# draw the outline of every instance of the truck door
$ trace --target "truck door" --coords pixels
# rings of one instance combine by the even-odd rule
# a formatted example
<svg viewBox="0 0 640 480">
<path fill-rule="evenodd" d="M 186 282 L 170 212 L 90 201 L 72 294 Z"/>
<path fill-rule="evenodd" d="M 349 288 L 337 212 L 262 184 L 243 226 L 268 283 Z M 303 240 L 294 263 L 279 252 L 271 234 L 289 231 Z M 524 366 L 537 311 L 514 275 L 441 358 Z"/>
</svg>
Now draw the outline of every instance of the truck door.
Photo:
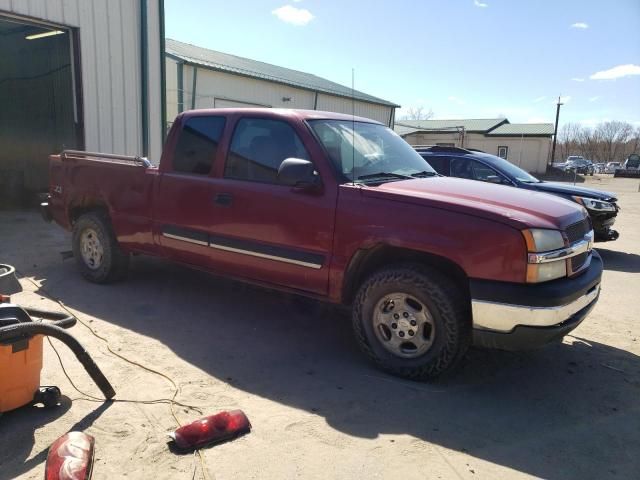
<svg viewBox="0 0 640 480">
<path fill-rule="evenodd" d="M 219 164 L 213 198 L 216 219 L 209 240 L 212 262 L 234 275 L 325 295 L 328 290 L 329 265 L 332 246 L 337 190 L 335 181 L 326 181 L 331 173 L 327 164 L 315 161 L 315 166 L 323 181 L 322 189 L 316 192 L 300 191 L 278 183 L 277 172 L 282 161 L 288 158 L 312 160 L 323 154 L 320 148 L 303 124 L 266 117 L 262 118 L 238 115 L 235 122 L 224 164 Z"/>
<path fill-rule="evenodd" d="M 184 123 L 176 125 L 176 131 L 167 142 L 160 167 L 161 171 L 154 203 L 154 231 L 164 254 L 171 259 L 207 268 L 212 268 L 208 238 L 211 227 L 215 221 L 216 210 L 212 201 L 214 189 L 213 167 L 220 153 L 219 147 L 227 120 L 222 116 L 202 116 L 190 116 L 178 121 Z"/>
</svg>

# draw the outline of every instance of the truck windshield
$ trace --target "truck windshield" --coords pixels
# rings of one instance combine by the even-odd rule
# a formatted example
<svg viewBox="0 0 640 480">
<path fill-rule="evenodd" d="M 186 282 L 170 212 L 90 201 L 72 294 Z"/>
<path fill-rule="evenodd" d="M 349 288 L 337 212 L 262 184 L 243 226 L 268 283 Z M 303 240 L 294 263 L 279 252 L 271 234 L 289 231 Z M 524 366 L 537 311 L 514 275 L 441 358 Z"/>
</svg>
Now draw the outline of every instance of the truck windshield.
<svg viewBox="0 0 640 480">
<path fill-rule="evenodd" d="M 363 122 L 355 122 L 348 120 L 310 120 L 309 124 L 326 150 L 332 162 L 345 181 L 353 181 L 360 183 L 391 181 L 412 178 L 420 178 L 437 175 L 430 165 L 407 143 L 393 131 L 383 125 Z"/>
</svg>

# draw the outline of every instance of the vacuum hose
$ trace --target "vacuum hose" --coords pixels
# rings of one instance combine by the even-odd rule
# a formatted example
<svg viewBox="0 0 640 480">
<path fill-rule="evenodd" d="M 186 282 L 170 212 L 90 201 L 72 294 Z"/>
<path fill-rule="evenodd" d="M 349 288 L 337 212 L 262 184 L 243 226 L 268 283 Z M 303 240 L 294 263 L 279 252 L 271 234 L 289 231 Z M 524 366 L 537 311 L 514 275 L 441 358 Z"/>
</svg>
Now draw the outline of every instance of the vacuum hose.
<svg viewBox="0 0 640 480">
<path fill-rule="evenodd" d="M 75 318 L 66 316 L 65 314 L 55 314 L 59 315 L 59 319 L 53 324 L 30 322 L 24 322 L 10 325 L 0 328 L 0 341 L 28 336 L 39 335 L 49 336 L 59 340 L 72 350 L 89 375 L 97 385 L 107 400 L 112 399 L 115 395 L 114 389 L 93 360 L 88 353 L 78 341 L 61 327 L 67 328 L 75 323 Z M 52 312 L 47 312 L 31 309 L 25 309 L 30 315 L 51 318 Z"/>
<path fill-rule="evenodd" d="M 55 321 L 51 324 L 65 329 L 74 326 L 77 322 L 76 318 L 72 316 L 65 313 L 55 312 L 36 309 L 30 308 L 24 308 L 22 309 L 28 313 L 30 317 L 42 318 L 43 319 L 53 320 Z"/>
</svg>

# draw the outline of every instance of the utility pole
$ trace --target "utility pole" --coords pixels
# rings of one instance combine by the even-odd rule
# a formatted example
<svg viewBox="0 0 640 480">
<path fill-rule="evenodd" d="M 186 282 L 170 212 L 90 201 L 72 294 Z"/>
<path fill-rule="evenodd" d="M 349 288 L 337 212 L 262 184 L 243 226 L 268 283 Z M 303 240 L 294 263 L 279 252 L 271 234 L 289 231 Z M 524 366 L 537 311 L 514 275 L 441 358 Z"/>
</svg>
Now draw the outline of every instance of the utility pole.
<svg viewBox="0 0 640 480">
<path fill-rule="evenodd" d="M 552 147 L 551 163 L 552 165 L 555 160 L 555 154 L 557 138 L 558 123 L 559 119 L 560 107 L 564 104 L 562 103 L 561 102 L 561 96 L 559 96 L 558 99 L 557 107 L 555 124 L 554 131 L 554 137 Z"/>
</svg>

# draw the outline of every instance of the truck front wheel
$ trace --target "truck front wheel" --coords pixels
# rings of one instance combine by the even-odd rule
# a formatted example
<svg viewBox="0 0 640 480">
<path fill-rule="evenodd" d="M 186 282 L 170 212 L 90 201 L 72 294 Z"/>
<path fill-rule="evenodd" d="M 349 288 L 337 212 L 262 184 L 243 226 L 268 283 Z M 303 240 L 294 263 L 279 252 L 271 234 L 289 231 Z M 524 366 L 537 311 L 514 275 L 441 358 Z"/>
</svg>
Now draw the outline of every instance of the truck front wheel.
<svg viewBox="0 0 640 480">
<path fill-rule="evenodd" d="M 95 283 L 107 283 L 119 280 L 125 277 L 128 269 L 129 256 L 120 249 L 108 218 L 100 212 L 90 212 L 80 216 L 74 224 L 72 242 L 74 257 L 82 275 L 88 280 Z"/>
<path fill-rule="evenodd" d="M 471 335 L 468 304 L 457 285 L 437 271 L 423 266 L 410 264 L 382 270 L 369 277 L 358 291 L 353 307 L 353 325 L 357 341 L 366 355 L 382 369 L 396 375 L 411 379 L 420 380 L 432 379 L 454 368 L 466 351 L 470 343 Z"/>
</svg>

